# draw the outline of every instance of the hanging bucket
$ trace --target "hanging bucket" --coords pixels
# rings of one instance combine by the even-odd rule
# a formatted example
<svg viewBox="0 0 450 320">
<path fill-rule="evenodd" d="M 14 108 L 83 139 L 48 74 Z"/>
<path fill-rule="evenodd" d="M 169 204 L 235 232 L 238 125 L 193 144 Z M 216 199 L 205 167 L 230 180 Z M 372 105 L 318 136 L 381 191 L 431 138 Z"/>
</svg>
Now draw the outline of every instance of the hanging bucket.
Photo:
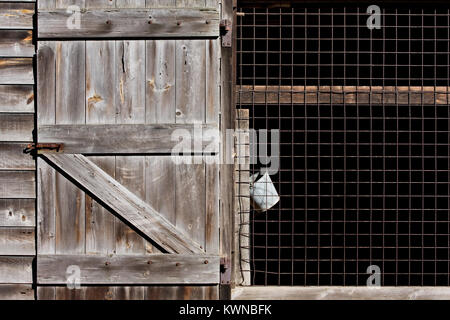
<svg viewBox="0 0 450 320">
<path fill-rule="evenodd" d="M 278 203 L 280 199 L 278 194 L 272 181 L 268 173 L 266 171 L 261 178 L 257 182 L 256 180 L 258 177 L 259 173 L 252 175 L 250 179 L 250 197 L 252 201 L 252 205 L 255 210 L 264 212 L 271 208 Z"/>
</svg>

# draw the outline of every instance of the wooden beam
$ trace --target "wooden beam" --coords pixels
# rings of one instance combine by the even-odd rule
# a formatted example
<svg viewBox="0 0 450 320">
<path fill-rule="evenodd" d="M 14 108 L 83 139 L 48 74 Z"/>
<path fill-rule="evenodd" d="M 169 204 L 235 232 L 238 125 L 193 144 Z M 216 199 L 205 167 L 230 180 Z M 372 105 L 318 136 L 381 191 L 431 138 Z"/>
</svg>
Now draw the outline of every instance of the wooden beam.
<svg viewBox="0 0 450 320">
<path fill-rule="evenodd" d="M 33 65 L 33 58 L 0 58 L 0 84 L 34 84 Z"/>
<path fill-rule="evenodd" d="M 33 29 L 33 16 L 35 12 L 35 3 L 0 3 L 0 29 Z"/>
<path fill-rule="evenodd" d="M 352 286 L 344 287 L 328 287 L 324 286 L 318 287 L 307 287 L 253 286 L 247 287 L 237 287 L 232 290 L 232 300 L 265 300 L 269 298 L 273 300 L 450 300 L 450 287 L 356 287 Z"/>
<path fill-rule="evenodd" d="M 185 8 L 181 9 L 94 9 L 80 10 L 80 28 L 68 28 L 67 21 L 74 14 L 60 9 L 40 10 L 38 14 L 39 29 L 38 38 L 81 38 L 85 39 L 100 38 L 113 38 L 117 39 L 128 38 L 164 38 L 171 37 L 182 38 L 219 37 L 219 14 L 217 10 L 209 9 L 192 9 Z"/>
<path fill-rule="evenodd" d="M 150 125 L 140 124 L 125 124 L 115 125 L 42 125 L 38 127 L 38 139 L 39 143 L 61 143 L 65 145 L 61 152 L 67 153 L 84 154 L 109 154 L 113 153 L 126 154 L 131 154 L 166 153 L 171 154 L 172 150 L 180 141 L 173 141 L 171 135 L 177 130 L 183 130 L 190 135 L 192 143 L 191 148 L 198 143 L 204 147 L 211 143 L 211 141 L 203 141 L 203 134 L 194 132 L 194 124 L 154 124 Z M 215 129 L 216 125 L 203 125 L 199 124 L 198 127 L 204 130 Z M 219 150 L 217 145 L 215 150 Z"/>
<path fill-rule="evenodd" d="M 217 284 L 219 280 L 220 261 L 219 256 L 207 255 L 190 255 L 154 254 L 150 255 L 37 255 L 37 284 L 66 284 L 67 278 L 67 266 L 76 265 L 80 268 L 80 285 L 93 284 L 206 284 Z"/>
<path fill-rule="evenodd" d="M 35 161 L 31 155 L 23 152 L 23 150 L 27 147 L 27 143 L 6 143 L 0 142 L 0 170 L 35 170 Z"/>
<path fill-rule="evenodd" d="M 204 253 L 204 248 L 187 237 L 184 232 L 177 228 L 151 206 L 139 198 L 85 157 L 77 154 L 54 154 L 48 153 L 43 156 L 74 180 L 84 189 L 102 202 L 115 213 L 170 253 L 184 253 L 188 254 L 197 253 Z"/>
<path fill-rule="evenodd" d="M 0 85 L 0 112 L 19 113 L 30 113 L 34 112 L 34 91 L 32 85 Z"/>
<path fill-rule="evenodd" d="M 450 88 L 441 86 L 436 87 L 428 86 L 421 87 L 419 86 L 401 86 L 397 87 L 393 86 L 322 86 L 257 86 L 245 85 L 245 86 L 235 86 L 236 98 L 238 104 L 302 104 L 315 104 L 319 103 L 324 104 L 370 104 L 374 105 L 378 104 L 421 105 L 446 105 L 450 103 Z"/>
<path fill-rule="evenodd" d="M 19 199 L 34 198 L 36 197 L 35 186 L 35 171 L 0 171 L 0 198 L 9 199 Z"/>
</svg>

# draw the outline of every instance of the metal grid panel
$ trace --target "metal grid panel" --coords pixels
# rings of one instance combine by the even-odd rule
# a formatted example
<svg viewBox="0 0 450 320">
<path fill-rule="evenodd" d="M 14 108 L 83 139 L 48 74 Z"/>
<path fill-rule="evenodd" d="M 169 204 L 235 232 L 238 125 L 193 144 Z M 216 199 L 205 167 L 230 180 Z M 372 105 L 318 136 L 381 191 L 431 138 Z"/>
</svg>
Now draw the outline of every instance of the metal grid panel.
<svg viewBox="0 0 450 320">
<path fill-rule="evenodd" d="M 448 100 L 450 11 L 447 6 L 382 7 L 381 29 L 368 30 L 366 6 L 332 4 L 282 8 L 239 8 L 237 31 L 237 94 L 238 108 L 248 108 L 250 113 L 250 127 L 256 129 L 280 129 L 280 170 L 272 178 L 281 197 L 280 203 L 265 213 L 250 212 L 252 283 L 258 285 L 366 285 L 368 265 L 378 265 L 381 270 L 381 285 L 416 286 L 450 285 L 449 153 L 449 119 Z M 249 173 L 257 172 L 259 165 L 252 165 Z"/>
</svg>

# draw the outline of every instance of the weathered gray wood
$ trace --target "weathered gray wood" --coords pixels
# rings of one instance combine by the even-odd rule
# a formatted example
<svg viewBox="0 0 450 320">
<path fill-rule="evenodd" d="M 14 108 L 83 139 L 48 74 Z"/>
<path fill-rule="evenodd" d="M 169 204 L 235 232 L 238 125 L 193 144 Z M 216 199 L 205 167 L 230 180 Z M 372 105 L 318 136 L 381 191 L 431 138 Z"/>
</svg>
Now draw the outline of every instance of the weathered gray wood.
<svg viewBox="0 0 450 320">
<path fill-rule="evenodd" d="M 55 255 L 37 256 L 37 263 L 38 275 L 37 280 L 38 284 L 65 284 L 67 280 L 66 268 L 71 265 L 79 265 L 81 272 L 80 284 L 218 284 L 219 278 L 220 258 L 216 255 L 186 255 L 155 254 L 151 255 L 97 255 L 93 256 L 85 255 Z"/>
<path fill-rule="evenodd" d="M 146 0 L 115 0 L 116 2 L 116 8 L 145 8 L 145 6 Z"/>
<path fill-rule="evenodd" d="M 202 159 L 201 157 L 193 157 L 194 159 L 199 159 L 201 164 L 179 164 L 175 166 L 176 178 L 175 204 L 176 212 L 176 226 L 187 233 L 195 241 L 205 248 L 205 229 L 206 217 L 205 206 L 206 202 L 205 169 L 205 164 L 201 163 Z"/>
<path fill-rule="evenodd" d="M 55 124 L 56 116 L 56 105 L 55 107 L 56 99 L 56 61 L 55 57 L 56 47 L 56 42 L 45 42 L 43 41 L 38 43 L 37 64 L 37 124 Z"/>
<path fill-rule="evenodd" d="M 246 104 L 292 104 L 315 104 L 319 103 L 348 104 L 385 104 L 406 105 L 410 104 L 417 105 L 445 105 L 449 103 L 450 99 L 450 89 L 447 87 L 439 86 L 435 87 L 427 86 L 422 87 L 416 86 L 340 86 L 251 86 L 236 86 L 236 93 L 237 103 Z"/>
<path fill-rule="evenodd" d="M 33 158 L 30 154 L 26 154 L 22 151 L 27 147 L 27 144 L 17 143 L 0 143 L 0 170 L 35 170 L 35 162 Z"/>
<path fill-rule="evenodd" d="M 176 6 L 179 7 L 183 8 L 188 7 L 204 7 L 205 5 L 205 0 L 176 0 Z"/>
<path fill-rule="evenodd" d="M 116 100 L 117 123 L 145 123 L 145 107 L 146 103 L 145 88 L 145 68 L 142 67 L 145 65 L 145 41 L 116 41 L 116 84 L 115 90 Z"/>
<path fill-rule="evenodd" d="M 35 203 L 34 199 L 0 199 L 0 227 L 18 227 L 35 226 Z"/>
<path fill-rule="evenodd" d="M 92 9 L 79 12 L 82 22 L 80 28 L 74 28 L 70 29 L 67 25 L 67 19 L 73 14 L 62 10 L 53 9 L 49 10 L 42 10 L 38 11 L 38 19 L 39 27 L 38 34 L 39 38 L 82 38 L 86 39 L 95 38 L 116 38 L 114 39 L 143 37 L 150 38 L 173 37 L 182 38 L 186 37 L 190 38 L 195 37 L 219 37 L 219 16 L 218 11 L 211 9 L 209 10 L 187 9 Z"/>
<path fill-rule="evenodd" d="M 56 193 L 56 171 L 45 162 L 42 158 L 38 158 L 37 161 L 37 231 L 38 234 L 37 239 L 38 246 L 36 251 L 40 254 L 46 254 L 55 253 L 56 221 L 56 205 L 55 201 Z"/>
<path fill-rule="evenodd" d="M 60 152 L 67 153 L 100 154 L 121 153 L 141 154 L 150 153 L 172 153 L 172 149 L 181 142 L 177 141 L 172 141 L 172 135 L 175 130 L 187 130 L 183 132 L 189 133 L 192 139 L 192 144 L 199 145 L 205 147 L 211 143 L 207 138 L 203 142 L 202 130 L 196 130 L 201 132 L 194 135 L 194 125 L 178 124 L 158 124 L 150 125 L 138 124 L 134 125 L 130 124 L 119 125 L 72 125 L 38 126 L 39 143 L 64 143 L 64 148 Z M 197 126 L 206 130 L 214 129 L 216 126 L 206 124 Z"/>
<path fill-rule="evenodd" d="M 32 57 L 35 51 L 34 46 L 32 42 L 33 35 L 31 30 L 0 30 L 0 56 L 7 57 Z"/>
<path fill-rule="evenodd" d="M 34 300 L 34 291 L 31 284 L 0 284 L 0 300 Z"/>
<path fill-rule="evenodd" d="M 85 211 L 86 217 L 86 254 L 109 254 L 114 253 L 116 248 L 115 243 L 115 217 L 111 214 L 103 206 L 93 199 L 86 195 L 86 207 Z M 90 160 L 112 177 L 115 177 L 115 157 L 89 157 Z"/>
<path fill-rule="evenodd" d="M 146 86 L 147 93 L 146 120 L 147 123 L 175 123 L 175 115 L 176 111 L 175 100 L 175 67 L 176 63 L 175 56 L 175 40 L 148 40 L 147 44 L 146 67 L 147 65 L 146 77 L 147 81 Z"/>
<path fill-rule="evenodd" d="M 32 85 L 0 85 L 0 112 L 19 113 L 23 113 L 34 112 L 34 93 Z"/>
<path fill-rule="evenodd" d="M 85 45 L 85 41 L 67 41 L 56 43 L 56 124 L 72 124 L 85 122 Z"/>
<path fill-rule="evenodd" d="M 201 123 L 205 121 L 206 89 L 206 40 L 181 40 L 176 42 L 176 123 Z"/>
<path fill-rule="evenodd" d="M 450 288 L 446 287 L 352 287 L 295 287 L 251 286 L 246 287 L 238 287 L 232 290 L 232 299 L 237 300 L 265 300 L 269 298 L 275 300 L 446 300 L 450 299 Z"/>
<path fill-rule="evenodd" d="M 128 190 L 140 199 L 144 199 L 145 193 L 144 156 L 116 156 L 116 180 Z M 116 241 L 116 254 L 144 254 L 146 251 L 146 242 L 144 238 L 139 235 L 127 225 L 124 222 L 117 220 L 115 225 Z"/>
<path fill-rule="evenodd" d="M 217 159 L 214 157 L 206 157 L 206 183 L 206 206 L 205 229 L 205 243 L 206 247 L 205 249 L 207 253 L 211 253 L 218 254 L 219 252 L 219 166 L 218 162 L 208 161 Z"/>
<path fill-rule="evenodd" d="M 116 67 L 115 66 L 116 61 L 115 56 L 115 43 L 112 41 L 86 41 L 86 123 L 100 124 L 115 123 L 115 89 L 114 83 Z"/>
<path fill-rule="evenodd" d="M 34 84 L 33 63 L 32 58 L 0 58 L 0 84 Z"/>
<path fill-rule="evenodd" d="M 20 284 L 33 283 L 32 268 L 33 257 L 18 257 L 4 256 L 0 256 L 0 283 Z"/>
<path fill-rule="evenodd" d="M 9 142 L 32 142 L 33 138 L 32 134 L 34 127 L 34 114 L 0 114 L 0 141 Z"/>
<path fill-rule="evenodd" d="M 27 228 L 22 228 L 0 227 L 0 255 L 22 256 L 27 255 L 35 255 L 35 233 L 34 228 L 26 227 Z"/>
<path fill-rule="evenodd" d="M 202 253 L 203 251 L 198 244 L 191 240 L 180 230 L 176 228 L 149 205 L 144 202 L 101 170 L 85 157 L 81 155 L 53 154 L 45 154 L 46 158 L 76 181 L 84 188 L 93 194 L 111 208 L 117 214 L 146 235 L 170 253 Z"/>
<path fill-rule="evenodd" d="M 0 171 L 0 198 L 10 199 L 13 198 L 19 199 L 30 198 L 35 198 L 35 173 L 32 171 Z"/>
<path fill-rule="evenodd" d="M 221 47 L 221 39 L 215 39 L 213 40 L 208 40 L 206 43 L 206 112 L 206 123 L 218 123 L 219 119 L 220 105 L 220 63 L 221 55 L 220 51 Z"/>
<path fill-rule="evenodd" d="M 176 0 L 146 0 L 146 7 L 149 8 L 163 8 L 172 7 L 176 7 Z"/>
<path fill-rule="evenodd" d="M 5 29 L 33 29 L 33 17 L 35 10 L 35 3 L 17 3 L 9 2 L 7 3 L 0 3 L 0 28 Z"/>
<path fill-rule="evenodd" d="M 218 285 L 212 286 L 150 286 L 146 287 L 145 298 L 147 300 L 216 300 L 219 298 L 218 293 Z"/>
<path fill-rule="evenodd" d="M 121 287 L 115 287 L 115 294 L 114 299 L 119 300 L 143 300 L 145 292 L 144 291 L 145 288 L 141 286 L 127 286 L 129 287 L 123 286 L 119 286 Z"/>
<path fill-rule="evenodd" d="M 234 192 L 235 196 L 234 203 L 234 228 L 233 226 L 234 250 L 233 260 L 234 268 L 234 277 L 233 282 L 237 285 L 251 285 L 250 260 L 250 168 L 250 156 L 249 133 L 249 109 L 236 110 L 236 121 L 235 126 L 237 130 L 235 140 L 235 146 L 236 154 L 235 163 Z"/>
</svg>

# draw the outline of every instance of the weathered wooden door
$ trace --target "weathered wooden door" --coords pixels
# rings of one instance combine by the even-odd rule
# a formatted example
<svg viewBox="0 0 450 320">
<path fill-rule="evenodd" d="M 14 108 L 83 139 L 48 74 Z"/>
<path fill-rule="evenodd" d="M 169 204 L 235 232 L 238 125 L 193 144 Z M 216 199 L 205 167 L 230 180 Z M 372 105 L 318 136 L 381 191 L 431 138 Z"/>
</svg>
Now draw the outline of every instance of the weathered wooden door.
<svg viewBox="0 0 450 320">
<path fill-rule="evenodd" d="M 213 161 L 204 161 L 215 155 L 194 154 L 197 160 L 192 164 L 174 162 L 171 152 L 177 141 L 172 141 L 172 134 L 177 128 L 189 133 L 199 129 L 219 128 L 220 82 L 220 64 L 219 15 L 216 1 L 75 0 L 71 1 L 39 1 L 38 28 L 37 144 L 60 144 L 59 150 L 40 149 L 38 157 L 38 228 L 37 271 L 38 299 L 74 299 L 217 298 L 219 278 L 219 166 Z M 77 286 L 79 280 L 82 288 L 71 290 L 68 286 Z M 194 139 L 203 139 L 196 134 Z"/>
</svg>

